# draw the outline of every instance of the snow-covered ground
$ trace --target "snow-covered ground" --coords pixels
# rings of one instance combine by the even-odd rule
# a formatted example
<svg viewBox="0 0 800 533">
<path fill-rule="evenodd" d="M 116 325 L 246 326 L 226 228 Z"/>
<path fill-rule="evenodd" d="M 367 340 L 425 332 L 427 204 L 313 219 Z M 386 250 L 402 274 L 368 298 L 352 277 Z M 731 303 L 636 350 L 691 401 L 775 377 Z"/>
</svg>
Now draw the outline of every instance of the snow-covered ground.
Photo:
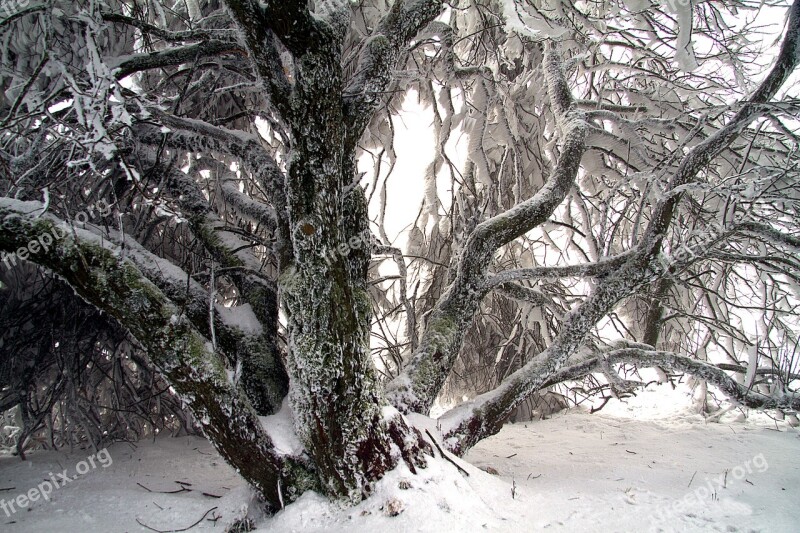
<svg viewBox="0 0 800 533">
<path fill-rule="evenodd" d="M 800 434 L 797 429 L 754 412 L 744 421 L 733 412 L 713 424 L 679 406 L 665 412 L 664 405 L 686 405 L 686 396 L 662 387 L 657 393 L 641 394 L 633 403 L 612 405 L 593 415 L 577 409 L 540 421 L 506 426 L 501 433 L 477 445 L 460 464 L 468 475 L 439 459 L 414 477 L 402 466 L 377 485 L 374 496 L 356 507 L 344 508 L 310 493 L 271 519 L 259 519 L 259 532 L 363 531 L 565 531 L 649 531 L 800 532 Z M 250 500 L 249 490 L 202 439 L 193 438 L 167 439 L 136 445 L 119 444 L 96 456 L 92 468 L 88 452 L 31 454 L 27 462 L 11 457 L 0 458 L 0 500 L 7 502 L 66 471 L 68 477 L 85 470 L 79 478 L 7 516 L 0 501 L 0 531 L 32 532 L 51 531 L 110 532 L 150 531 L 144 526 L 163 531 L 179 530 L 198 522 L 190 531 L 222 530 L 238 516 L 242 516 Z"/>
</svg>

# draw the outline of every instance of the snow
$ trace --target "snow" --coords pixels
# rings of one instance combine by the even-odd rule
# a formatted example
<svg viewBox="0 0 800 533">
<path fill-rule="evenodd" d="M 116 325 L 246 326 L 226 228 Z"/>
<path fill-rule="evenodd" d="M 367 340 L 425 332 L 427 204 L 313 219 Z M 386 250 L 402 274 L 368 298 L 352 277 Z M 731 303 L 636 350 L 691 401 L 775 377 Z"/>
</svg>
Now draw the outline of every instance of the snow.
<svg viewBox="0 0 800 533">
<path fill-rule="evenodd" d="M 722 423 L 710 423 L 687 409 L 687 389 L 661 386 L 624 403 L 613 401 L 595 415 L 576 408 L 547 420 L 506 425 L 499 434 L 480 443 L 459 464 L 469 476 L 437 457 L 415 476 L 402 464 L 377 484 L 371 497 L 356 507 L 345 507 L 309 492 L 272 518 L 260 517 L 247 485 L 223 462 L 206 441 L 195 437 L 165 438 L 137 445 L 119 444 L 108 447 L 114 464 L 91 471 L 76 481 L 54 491 L 49 502 L 37 501 L 30 510 L 7 517 L 0 510 L 0 530 L 29 531 L 148 531 L 135 520 L 161 530 L 187 527 L 216 505 L 208 517 L 220 517 L 216 522 L 205 520 L 190 530 L 220 530 L 250 509 L 262 532 L 487 531 L 796 531 L 800 510 L 796 505 L 800 488 L 800 466 L 796 461 L 800 440 L 797 429 L 756 412 L 743 421 L 734 411 L 722 417 Z M 72 454 L 36 451 L 25 463 L 14 457 L 0 457 L 0 489 L 14 487 L 0 493 L 7 500 L 39 484 L 49 473 L 70 469 L 92 452 L 76 450 Z M 261 418 L 280 450 L 299 451 L 286 406 L 276 415 Z M 415 414 L 409 418 L 415 425 L 436 435 L 436 421 Z M 180 490 L 181 481 L 188 490 L 170 495 L 158 492 Z"/>
<path fill-rule="evenodd" d="M 693 8 L 693 4 L 692 0 L 668 0 L 665 4 L 668 9 L 676 16 L 678 35 L 677 35 L 675 60 L 680 68 L 686 72 L 691 72 L 697 69 L 699 66 L 696 59 L 692 42 Z"/>
<path fill-rule="evenodd" d="M 252 309 L 251 305 L 248 303 L 243 305 L 228 307 L 217 305 L 215 309 L 223 323 L 232 328 L 237 328 L 246 334 L 255 336 L 263 334 L 263 328 Z"/>
<path fill-rule="evenodd" d="M 275 414 L 267 416 L 258 416 L 264 428 L 271 439 L 277 452 L 286 455 L 301 455 L 304 451 L 304 447 L 294 431 L 294 424 L 288 394 L 283 403 L 280 410 Z"/>
<path fill-rule="evenodd" d="M 521 35 L 538 39 L 543 37 L 558 38 L 565 34 L 567 30 L 559 26 L 551 20 L 545 18 L 540 14 L 545 12 L 561 14 L 559 9 L 554 5 L 549 2 L 543 2 L 539 11 L 534 14 L 524 9 L 524 4 L 518 3 L 513 0 L 504 0 L 502 4 L 504 17 L 509 28 Z"/>
<path fill-rule="evenodd" d="M 477 465 L 494 467 L 505 481 L 517 483 L 518 499 L 536 510 L 528 524 L 531 530 L 580 531 L 749 531 L 765 529 L 772 531 L 793 531 L 800 514 L 794 505 L 800 469 L 789 461 L 799 444 L 796 430 L 771 431 L 756 424 L 707 424 L 698 416 L 646 421 L 600 414 L 568 413 L 542 422 L 507 426 L 499 435 L 480 444 L 466 457 Z"/>
<path fill-rule="evenodd" d="M 250 500 L 251 491 L 241 479 L 216 453 L 206 440 L 194 437 L 173 439 L 164 437 L 155 442 L 145 442 L 134 445 L 122 443 L 107 447 L 113 462 L 105 469 L 99 466 L 61 488 L 53 490 L 48 501 L 38 500 L 26 510 L 20 510 L 8 516 L 0 509 L 0 531 L 30 532 L 53 531 L 72 532 L 149 531 L 137 523 L 137 519 L 151 527 L 164 530 L 186 527 L 198 519 L 210 508 L 218 507 L 207 516 L 222 516 L 221 520 L 233 520 Z M 74 472 L 75 465 L 94 452 L 76 450 L 70 454 L 55 452 L 32 453 L 24 463 L 15 457 L 0 457 L 0 490 L 0 499 L 7 501 L 24 493 L 50 477 L 48 473 Z M 213 522 L 204 522 L 201 529 L 213 529 Z M 185 491 L 167 494 L 161 492 L 180 491 L 183 485 Z"/>
</svg>

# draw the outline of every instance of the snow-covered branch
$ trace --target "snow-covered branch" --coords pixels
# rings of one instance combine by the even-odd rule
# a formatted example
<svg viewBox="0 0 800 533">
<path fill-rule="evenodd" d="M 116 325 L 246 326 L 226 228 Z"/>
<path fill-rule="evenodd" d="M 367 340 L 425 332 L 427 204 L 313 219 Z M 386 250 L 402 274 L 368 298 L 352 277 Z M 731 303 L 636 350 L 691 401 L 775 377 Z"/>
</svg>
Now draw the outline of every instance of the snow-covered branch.
<svg viewBox="0 0 800 533">
<path fill-rule="evenodd" d="M 782 232 L 767 224 L 763 224 L 754 222 L 741 222 L 735 226 L 735 230 L 753 234 L 757 236 L 761 239 L 776 245 L 780 245 L 789 247 L 796 253 L 800 253 L 800 237 L 795 236 L 787 233 Z"/>
<path fill-rule="evenodd" d="M 291 486 L 299 481 L 307 487 L 313 478 L 302 462 L 278 455 L 245 396 L 229 383 L 219 352 L 215 353 L 208 342 L 182 315 L 180 308 L 159 290 L 112 244 L 85 230 L 73 229 L 46 247 L 41 247 L 28 259 L 56 273 L 72 287 L 84 300 L 111 315 L 147 349 L 150 358 L 189 407 L 218 451 L 267 497 L 270 504 L 277 508 L 282 497 L 290 499 L 296 495 L 279 495 L 278 482 L 283 479 L 285 486 Z M 64 234 L 55 228 L 65 224 L 49 215 L 39 217 L 41 205 L 0 198 L 0 250 L 13 252 L 34 242 L 44 242 L 43 235 Z"/>
<path fill-rule="evenodd" d="M 434 309 L 428 327 L 421 340 L 419 348 L 400 375 L 391 384 L 392 402 L 401 409 L 427 412 L 442 386 L 454 363 L 463 340 L 463 335 L 487 290 L 485 283 L 487 272 L 493 255 L 498 248 L 547 221 L 569 192 L 575 181 L 584 151 L 587 126 L 583 112 L 576 110 L 563 70 L 562 59 L 555 43 L 546 43 L 545 48 L 544 72 L 550 101 L 561 131 L 562 146 L 558 161 L 546 183 L 535 195 L 510 209 L 479 224 L 470 234 L 458 259 L 454 280 Z"/>
<path fill-rule="evenodd" d="M 796 0 L 790 9 L 786 33 L 774 65 L 764 80 L 748 99 L 743 101 L 735 116 L 723 127 L 694 147 L 683 157 L 677 169 L 670 179 L 666 190 L 672 191 L 693 180 L 702 169 L 732 143 L 759 114 L 761 106 L 773 98 L 795 69 L 800 60 L 800 0 Z M 662 239 L 672 220 L 673 215 L 682 195 L 672 195 L 658 205 L 653 214 L 644 239 Z"/>
<path fill-rule="evenodd" d="M 249 196 L 241 192 L 235 182 L 229 180 L 220 183 L 220 191 L 225 202 L 240 214 L 247 217 L 256 223 L 261 225 L 266 229 L 273 232 L 277 227 L 277 214 L 273 208 L 260 202 L 254 200 Z"/>
<path fill-rule="evenodd" d="M 595 263 L 549 267 L 537 267 L 500 272 L 488 278 L 484 285 L 488 287 L 493 287 L 515 281 L 540 279 L 545 278 L 559 278 L 574 277 L 578 278 L 595 277 L 601 277 L 607 275 L 623 265 L 637 252 L 633 249 L 612 257 L 604 258 Z"/>
<path fill-rule="evenodd" d="M 374 111 L 383 99 L 384 94 L 394 77 L 392 72 L 413 38 L 442 12 L 443 4 L 442 0 L 396 0 L 373 34 L 368 38 L 362 49 L 359 57 L 357 74 L 351 79 L 343 93 L 347 111 L 348 132 L 349 142 L 354 146 L 360 139 Z"/>
<path fill-rule="evenodd" d="M 197 185 L 189 176 L 176 169 L 165 169 L 168 178 L 166 182 L 167 189 L 172 191 L 179 205 L 187 216 L 192 232 L 218 264 L 227 270 L 229 276 L 234 282 L 242 299 L 248 303 L 257 320 L 256 338 L 244 340 L 259 348 L 238 351 L 234 357 L 237 363 L 241 363 L 244 371 L 242 386 L 259 414 L 269 414 L 277 410 L 288 389 L 288 377 L 282 363 L 277 343 L 278 305 L 277 288 L 273 282 L 261 274 L 262 263 L 253 253 L 250 246 L 236 235 L 226 232 L 224 223 L 211 209 Z"/>
<path fill-rule="evenodd" d="M 290 108 L 289 101 L 291 86 L 280 55 L 275 28 L 271 26 L 267 9 L 259 0 L 226 0 L 225 4 L 243 36 L 255 69 L 268 92 L 271 102 L 284 114 L 288 113 Z M 295 2 L 285 2 L 290 4 Z"/>
<path fill-rule="evenodd" d="M 536 357 L 534 368 L 540 375 L 539 385 L 530 393 L 567 381 L 579 380 L 592 373 L 607 372 L 611 365 L 630 364 L 640 368 L 657 367 L 691 375 L 717 387 L 734 403 L 751 408 L 800 410 L 800 395 L 780 391 L 770 395 L 762 394 L 747 387 L 728 374 L 728 371 L 745 372 L 746 368 L 734 365 L 716 365 L 670 352 L 634 347 L 612 350 L 554 371 L 547 365 L 544 357 Z M 454 454 L 463 455 L 478 441 L 499 431 L 508 414 L 499 423 L 493 418 L 497 415 L 489 408 L 490 404 L 476 397 L 476 401 L 466 403 L 446 413 L 440 419 L 445 444 Z M 761 375 L 768 375 L 775 372 L 768 369 L 761 369 Z"/>
<path fill-rule="evenodd" d="M 163 40 L 169 42 L 206 41 L 226 41 L 235 42 L 236 38 L 235 30 L 227 29 L 211 30 L 197 29 L 178 31 L 171 31 L 146 22 L 140 19 L 116 13 L 102 13 L 103 21 L 128 25 L 139 29 L 141 32 Z"/>
<path fill-rule="evenodd" d="M 288 222 L 286 210 L 285 179 L 274 158 L 265 150 L 256 136 L 212 125 L 204 121 L 181 118 L 159 112 L 155 115 L 166 126 L 172 130 L 166 133 L 161 128 L 144 126 L 137 128 L 137 137 L 141 142 L 155 146 L 166 145 L 177 149 L 200 153 L 209 152 L 218 152 L 239 158 L 246 169 L 258 179 L 276 215 L 277 229 L 277 251 L 284 256 L 290 253 L 291 246 L 288 236 Z"/>
</svg>

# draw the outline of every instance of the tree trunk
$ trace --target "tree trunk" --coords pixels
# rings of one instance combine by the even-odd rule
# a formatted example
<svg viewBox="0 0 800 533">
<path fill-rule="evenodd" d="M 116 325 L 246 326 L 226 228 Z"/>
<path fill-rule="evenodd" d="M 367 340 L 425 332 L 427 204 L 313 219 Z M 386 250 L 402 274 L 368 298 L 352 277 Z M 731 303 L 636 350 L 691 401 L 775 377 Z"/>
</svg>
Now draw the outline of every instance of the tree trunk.
<svg viewBox="0 0 800 533">
<path fill-rule="evenodd" d="M 287 197 L 293 257 L 291 263 L 282 265 L 279 283 L 288 319 L 289 343 L 288 366 L 292 381 L 290 396 L 298 435 L 313 459 L 327 494 L 360 500 L 371 483 L 396 466 L 399 457 L 392 452 L 396 448 L 411 468 L 424 464 L 422 453 L 429 449 L 427 443 L 386 402 L 370 356 L 371 301 L 366 290 L 370 245 L 366 204 L 360 187 L 348 187 L 355 178 L 355 150 L 346 148 L 346 132 L 339 51 L 334 37 L 328 45 L 308 50 L 297 58 L 295 88 L 292 98 L 289 122 L 294 142 L 289 160 Z"/>
</svg>

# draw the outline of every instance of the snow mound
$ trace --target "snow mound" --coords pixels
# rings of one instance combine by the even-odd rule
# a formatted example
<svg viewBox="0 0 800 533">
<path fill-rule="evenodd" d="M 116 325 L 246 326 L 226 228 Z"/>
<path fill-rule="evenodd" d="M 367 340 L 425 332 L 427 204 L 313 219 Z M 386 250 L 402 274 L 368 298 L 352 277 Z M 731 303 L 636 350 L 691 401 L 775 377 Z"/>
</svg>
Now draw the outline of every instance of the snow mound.
<svg viewBox="0 0 800 533">
<path fill-rule="evenodd" d="M 306 493 L 296 502 L 260 525 L 259 532 L 347 532 L 356 531 L 427 532 L 487 530 L 511 530 L 522 526 L 520 509 L 515 508 L 509 485 L 463 461 L 453 458 L 469 475 L 463 473 L 444 459 L 428 457 L 428 467 L 413 475 L 403 463 L 376 484 L 372 496 L 355 507 L 343 507 L 315 493 Z"/>
</svg>

